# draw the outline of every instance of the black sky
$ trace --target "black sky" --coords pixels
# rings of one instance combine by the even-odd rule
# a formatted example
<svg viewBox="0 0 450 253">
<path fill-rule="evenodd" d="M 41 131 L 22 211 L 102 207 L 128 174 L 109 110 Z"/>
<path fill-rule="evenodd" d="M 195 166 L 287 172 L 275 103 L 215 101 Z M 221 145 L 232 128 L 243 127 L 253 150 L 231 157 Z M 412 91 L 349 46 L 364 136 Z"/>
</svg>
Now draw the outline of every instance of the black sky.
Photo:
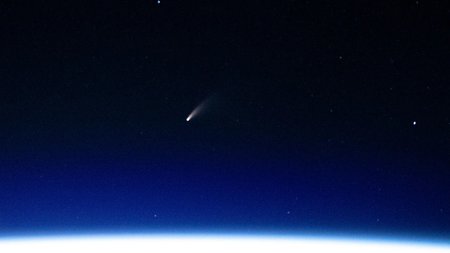
<svg viewBox="0 0 450 253">
<path fill-rule="evenodd" d="M 0 56 L 0 192 L 0 227 L 3 232 L 87 229 L 204 229 L 219 228 L 258 231 L 275 229 L 301 231 L 310 229 L 347 231 L 419 233 L 448 236 L 450 231 L 450 102 L 450 33 L 450 6 L 444 1 L 407 1 L 394 3 L 387 1 L 163 1 L 138 1 L 1 1 L 0 6 L 1 47 Z M 207 112 L 188 123 L 184 120 L 196 106 L 209 97 L 214 102 Z"/>
</svg>

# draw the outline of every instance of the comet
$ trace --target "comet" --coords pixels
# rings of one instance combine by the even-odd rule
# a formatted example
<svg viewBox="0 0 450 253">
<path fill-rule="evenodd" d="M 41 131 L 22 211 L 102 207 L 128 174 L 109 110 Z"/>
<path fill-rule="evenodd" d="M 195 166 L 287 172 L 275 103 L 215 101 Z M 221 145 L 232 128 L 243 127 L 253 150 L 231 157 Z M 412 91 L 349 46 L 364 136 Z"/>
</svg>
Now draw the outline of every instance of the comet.
<svg viewBox="0 0 450 253">
<path fill-rule="evenodd" d="M 187 122 L 191 121 L 194 117 L 196 117 L 201 114 L 208 108 L 210 104 L 213 99 L 213 96 L 212 96 L 210 97 L 209 97 L 202 102 L 196 107 L 194 109 L 188 116 L 186 119 L 186 123 Z"/>
<path fill-rule="evenodd" d="M 187 123 L 188 122 L 194 117 L 198 115 L 202 108 L 201 104 L 195 108 L 188 116 L 186 119 Z"/>
</svg>

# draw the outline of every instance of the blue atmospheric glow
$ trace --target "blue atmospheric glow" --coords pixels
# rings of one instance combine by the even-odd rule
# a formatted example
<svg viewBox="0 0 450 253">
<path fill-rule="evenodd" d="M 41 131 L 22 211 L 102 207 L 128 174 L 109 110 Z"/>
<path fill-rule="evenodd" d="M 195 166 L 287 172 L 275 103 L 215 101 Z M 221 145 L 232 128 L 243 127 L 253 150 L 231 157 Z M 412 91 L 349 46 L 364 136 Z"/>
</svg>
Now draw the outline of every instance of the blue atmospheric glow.
<svg viewBox="0 0 450 253">
<path fill-rule="evenodd" d="M 120 252 L 134 253 L 147 252 L 194 252 L 198 253 L 207 252 L 258 252 L 263 253 L 282 252 L 286 253 L 301 252 L 339 252 L 354 253 L 358 252 L 373 253 L 377 252 L 390 253 L 408 252 L 417 253 L 450 253 L 450 244 L 442 243 L 431 243 L 385 240 L 358 240 L 346 238 L 298 236 L 267 236 L 199 234 L 193 235 L 177 235 L 157 234 L 153 235 L 143 234 L 133 235 L 103 235 L 61 236 L 21 237 L 0 239 L 0 252 L 17 253 L 27 252 L 44 253 L 64 252 L 69 253 L 74 252 L 107 252 L 111 253 Z"/>
</svg>

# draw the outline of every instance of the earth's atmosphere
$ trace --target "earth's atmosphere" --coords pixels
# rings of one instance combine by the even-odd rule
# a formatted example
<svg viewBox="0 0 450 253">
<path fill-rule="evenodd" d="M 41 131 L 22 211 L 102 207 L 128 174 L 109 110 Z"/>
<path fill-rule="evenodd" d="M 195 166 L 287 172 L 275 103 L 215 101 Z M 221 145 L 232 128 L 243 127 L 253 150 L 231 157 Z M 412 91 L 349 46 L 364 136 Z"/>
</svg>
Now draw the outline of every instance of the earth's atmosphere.
<svg viewBox="0 0 450 253">
<path fill-rule="evenodd" d="M 380 240 L 352 240 L 341 238 L 311 237 L 242 236 L 194 235 L 120 235 L 113 236 L 89 236 L 16 238 L 7 240 L 0 240 L 0 252 L 17 253 L 33 252 L 38 253 L 57 253 L 61 252 L 70 253 L 96 253 L 100 252 L 117 253 L 121 252 L 134 253 L 149 252 L 158 253 L 162 252 L 171 253 L 207 253 L 214 252 L 218 253 L 243 252 L 273 253 L 277 252 L 290 253 L 298 252 L 319 253 L 400 253 L 404 252 L 413 253 L 450 253 L 450 244 L 408 242 L 404 241 Z"/>
</svg>

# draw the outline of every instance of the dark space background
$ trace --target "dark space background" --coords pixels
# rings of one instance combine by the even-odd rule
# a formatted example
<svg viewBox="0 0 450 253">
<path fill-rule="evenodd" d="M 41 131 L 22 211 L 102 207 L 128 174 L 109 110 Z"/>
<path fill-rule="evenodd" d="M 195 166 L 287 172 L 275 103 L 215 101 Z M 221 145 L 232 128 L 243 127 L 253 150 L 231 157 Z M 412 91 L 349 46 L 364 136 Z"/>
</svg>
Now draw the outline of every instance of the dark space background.
<svg viewBox="0 0 450 253">
<path fill-rule="evenodd" d="M 0 234 L 89 231 L 237 231 L 250 233 L 277 231 L 302 232 L 313 231 L 439 237 L 450 238 L 450 5 L 445 1 L 184 1 L 179 0 L 93 1 L 23 1 L 1 0 L 0 7 Z M 208 98 L 212 101 L 205 112 L 189 122 L 184 120 L 195 107 Z"/>
</svg>

